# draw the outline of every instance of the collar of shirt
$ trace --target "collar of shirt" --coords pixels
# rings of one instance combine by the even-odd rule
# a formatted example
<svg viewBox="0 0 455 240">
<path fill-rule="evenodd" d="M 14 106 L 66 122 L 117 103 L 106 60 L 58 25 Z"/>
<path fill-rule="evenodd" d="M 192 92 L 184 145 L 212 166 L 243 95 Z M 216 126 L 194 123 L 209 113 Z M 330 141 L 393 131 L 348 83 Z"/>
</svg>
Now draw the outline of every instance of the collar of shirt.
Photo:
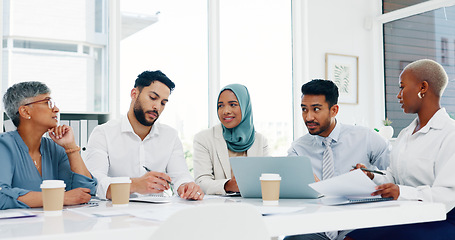
<svg viewBox="0 0 455 240">
<path fill-rule="evenodd" d="M 121 126 L 121 132 L 129 132 L 137 136 L 137 134 L 135 133 L 133 128 L 126 114 L 122 119 Z M 152 137 L 160 135 L 159 134 L 159 128 L 157 125 L 160 123 L 156 122 L 155 122 L 152 127 L 149 133 L 144 139 L 145 140 L 146 140 Z"/>
<path fill-rule="evenodd" d="M 14 139 L 17 143 L 19 147 L 22 151 L 27 152 L 29 151 L 28 147 L 23 140 L 17 130 L 13 131 L 12 130 L 11 135 L 12 135 Z"/>
<path fill-rule="evenodd" d="M 338 142 L 341 130 L 341 124 L 339 124 L 336 120 L 336 124 L 335 127 L 329 135 L 328 138 L 329 136 L 332 140 L 332 144 L 334 141 L 335 143 Z M 325 138 L 318 135 L 313 136 L 315 137 L 321 146 L 323 146 L 323 142 Z"/>
<path fill-rule="evenodd" d="M 448 115 L 445 109 L 446 108 L 441 108 L 434 114 L 426 125 L 418 131 L 415 133 L 419 133 L 424 134 L 429 132 L 431 128 L 432 129 L 436 129 L 437 130 L 442 129 L 445 123 L 444 116 L 447 115 Z M 410 128 L 413 131 L 417 125 L 418 120 L 418 116 L 417 118 L 415 118 L 411 125 L 414 127 Z"/>
<path fill-rule="evenodd" d="M 20 148 L 20 150 L 26 153 L 30 152 L 28 147 L 25 143 L 20 135 L 17 130 L 14 131 L 9 132 L 7 133 L 11 133 L 11 135 L 16 142 L 18 147 Z M 41 143 L 39 148 L 43 158 L 45 157 L 46 153 L 46 151 L 45 150 L 48 144 L 48 143 L 53 142 L 50 138 L 47 138 L 43 136 L 42 138 L 41 136 Z M 48 141 L 45 140 L 48 139 Z"/>
</svg>

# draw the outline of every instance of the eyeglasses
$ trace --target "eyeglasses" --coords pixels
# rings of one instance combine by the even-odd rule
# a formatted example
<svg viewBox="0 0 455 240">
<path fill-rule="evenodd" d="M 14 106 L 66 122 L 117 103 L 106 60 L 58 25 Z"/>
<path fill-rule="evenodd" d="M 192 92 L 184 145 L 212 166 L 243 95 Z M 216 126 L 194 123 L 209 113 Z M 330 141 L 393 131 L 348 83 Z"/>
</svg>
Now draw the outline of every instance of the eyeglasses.
<svg viewBox="0 0 455 240">
<path fill-rule="evenodd" d="M 39 103 L 42 102 L 47 101 L 48 106 L 51 110 L 52 109 L 56 106 L 56 104 L 54 100 L 50 98 L 48 98 L 40 100 L 25 104 L 22 106 L 27 106 L 35 103 Z"/>
</svg>

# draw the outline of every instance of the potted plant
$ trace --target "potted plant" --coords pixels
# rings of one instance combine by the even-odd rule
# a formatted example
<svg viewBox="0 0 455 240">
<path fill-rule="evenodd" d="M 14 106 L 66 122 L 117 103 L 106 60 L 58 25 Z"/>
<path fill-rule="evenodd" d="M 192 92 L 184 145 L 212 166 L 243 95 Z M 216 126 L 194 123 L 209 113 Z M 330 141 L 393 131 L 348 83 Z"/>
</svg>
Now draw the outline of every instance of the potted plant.
<svg viewBox="0 0 455 240">
<path fill-rule="evenodd" d="M 392 121 L 387 118 L 384 120 L 383 121 L 383 125 L 379 130 L 380 135 L 381 135 L 387 139 L 391 140 L 390 139 L 392 138 L 394 131 L 393 127 L 391 125 Z"/>
</svg>

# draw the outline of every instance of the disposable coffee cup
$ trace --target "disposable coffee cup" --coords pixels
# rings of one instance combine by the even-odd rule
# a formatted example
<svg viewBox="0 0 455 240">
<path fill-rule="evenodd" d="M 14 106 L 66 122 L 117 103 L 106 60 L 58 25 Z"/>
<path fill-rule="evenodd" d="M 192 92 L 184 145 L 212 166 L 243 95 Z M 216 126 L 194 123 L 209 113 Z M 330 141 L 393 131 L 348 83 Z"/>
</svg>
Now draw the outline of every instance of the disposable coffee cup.
<svg viewBox="0 0 455 240">
<path fill-rule="evenodd" d="M 114 206 L 128 206 L 129 202 L 130 190 L 131 179 L 128 177 L 114 177 L 112 178 L 111 179 L 110 188 L 111 192 L 112 204 Z"/>
<path fill-rule="evenodd" d="M 280 184 L 281 178 L 279 174 L 277 174 L 263 173 L 260 178 L 261 184 L 262 197 L 263 201 L 263 205 L 278 205 L 279 203 Z"/>
<path fill-rule="evenodd" d="M 62 212 L 64 200 L 64 194 L 66 185 L 63 180 L 44 180 L 40 186 L 42 190 L 42 195 L 44 215 L 47 216 L 58 216 L 62 215 Z"/>
</svg>

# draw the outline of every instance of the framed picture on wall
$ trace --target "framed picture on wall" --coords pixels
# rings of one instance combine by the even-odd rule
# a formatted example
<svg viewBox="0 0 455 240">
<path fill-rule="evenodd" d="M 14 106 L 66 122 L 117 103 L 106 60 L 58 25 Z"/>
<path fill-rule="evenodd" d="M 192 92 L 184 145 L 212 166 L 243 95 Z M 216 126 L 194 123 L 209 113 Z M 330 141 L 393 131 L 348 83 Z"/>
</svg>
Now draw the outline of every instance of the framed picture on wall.
<svg viewBox="0 0 455 240">
<path fill-rule="evenodd" d="M 339 103 L 358 104 L 358 56 L 344 55 L 340 54 L 326 53 L 325 57 L 326 67 L 326 79 L 333 81 L 337 85 L 339 92 Z"/>
</svg>

